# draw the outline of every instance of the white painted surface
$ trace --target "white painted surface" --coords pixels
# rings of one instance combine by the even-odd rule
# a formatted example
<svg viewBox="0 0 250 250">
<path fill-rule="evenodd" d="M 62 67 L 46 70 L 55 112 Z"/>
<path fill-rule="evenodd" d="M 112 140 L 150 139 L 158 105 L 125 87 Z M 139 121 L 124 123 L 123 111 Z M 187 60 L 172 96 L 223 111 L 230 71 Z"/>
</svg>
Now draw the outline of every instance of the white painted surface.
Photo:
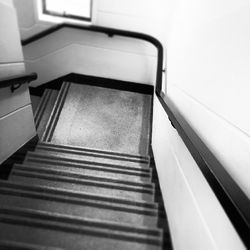
<svg viewBox="0 0 250 250">
<path fill-rule="evenodd" d="M 0 117 L 2 117 L 14 111 L 31 103 L 27 84 L 25 84 L 23 85 L 12 93 L 9 87 L 1 89 L 0 94 Z"/>
<path fill-rule="evenodd" d="M 167 60 L 167 76 L 168 94 L 186 118 L 211 149 L 248 196 L 250 198 L 250 184 L 249 180 L 250 174 L 249 166 L 250 158 L 250 118 L 249 114 L 250 100 L 250 70 L 250 2 L 246 0 L 221 0 L 217 1 L 193 0 L 187 2 L 180 0 L 174 4 L 167 1 L 165 7 L 169 12 L 173 11 L 173 15 L 169 17 L 166 34 Z"/>
<path fill-rule="evenodd" d="M 120 37 L 110 38 L 104 35 L 96 34 L 88 32 L 71 30 L 66 32 L 59 32 L 32 44 L 24 47 L 24 52 L 28 71 L 36 71 L 38 74 L 38 79 L 35 84 L 40 84 L 52 80 L 65 74 L 73 72 L 77 73 L 137 82 L 147 84 L 154 84 L 155 80 L 155 73 L 156 51 L 153 47 L 144 42 Z M 151 0 L 117 1 L 104 0 L 93 2 L 93 17 L 92 24 L 97 25 L 143 32 L 155 35 L 157 31 L 157 37 L 163 37 L 156 25 L 160 24 L 163 17 L 160 5 L 164 0 L 159 0 L 159 5 L 156 5 L 158 9 L 153 8 L 155 2 Z M 33 0 L 14 0 L 20 22 L 20 29 L 23 38 L 29 37 L 34 34 L 54 24 L 47 22 L 42 22 L 38 20 L 38 16 L 41 16 L 41 5 L 39 1 Z M 24 15 L 28 11 L 33 11 L 36 9 L 34 15 Z M 23 7 L 26 1 L 28 2 L 27 7 Z M 79 61 L 74 58 L 74 54 L 78 57 Z M 71 49 L 77 49 L 73 52 Z"/>
<path fill-rule="evenodd" d="M 25 66 L 24 62 L 16 63 L 15 62 L 13 63 L 12 62 L 8 63 L 0 64 L 0 73 L 1 79 L 9 78 L 10 77 L 14 75 L 16 75 L 23 74 L 25 71 Z"/>
<path fill-rule="evenodd" d="M 37 0 L 13 0 L 17 13 L 18 20 L 19 24 L 20 34 L 21 32 L 21 38 L 24 39 L 29 37 L 48 28 L 53 25 L 52 23 L 48 22 L 39 22 L 37 16 L 38 18 L 38 12 L 37 5 L 39 2 L 41 7 L 41 5 L 40 0 L 36 1 Z"/>
<path fill-rule="evenodd" d="M 33 114 L 31 104 L 26 106 L 11 113 L 6 116 L 0 118 L 0 164 L 4 161 L 21 147 L 36 135 L 36 131 L 34 125 L 31 121 L 33 121 Z"/>
<path fill-rule="evenodd" d="M 250 175 L 249 171 L 250 155 L 250 137 L 229 121 L 225 120 L 222 116 L 215 113 L 209 108 L 178 88 L 173 86 L 169 86 L 168 91 L 171 98 L 177 105 L 183 115 L 187 117 L 188 122 L 193 125 L 203 140 L 222 164 L 227 167 L 229 173 L 243 190 L 249 195 L 250 193 L 250 186 L 249 179 Z"/>
<path fill-rule="evenodd" d="M 153 35 L 159 38 L 163 38 L 164 30 L 160 29 L 158 26 L 162 24 L 165 19 L 165 11 L 163 7 L 165 0 L 123 0 L 94 0 L 92 10 L 92 24 L 97 25 L 143 32 Z M 41 0 L 13 0 L 17 11 L 22 38 L 26 38 L 36 33 L 53 25 L 53 23 L 66 22 L 66 20 L 62 18 L 50 17 L 42 14 L 42 9 Z M 82 22 L 83 25 L 87 25 L 87 22 Z M 67 20 L 73 22 L 73 20 Z"/>
<path fill-rule="evenodd" d="M 0 164 L 29 140 L 36 135 L 33 116 L 30 104 L 30 98 L 27 84 L 23 85 L 12 94 L 9 87 L 3 88 L 0 89 Z M 16 14 L 12 0 L 0 0 L 0 80 L 9 77 L 25 73 L 25 68 L 18 26 Z"/>
<path fill-rule="evenodd" d="M 203 176 L 194 160 L 176 131 L 171 125 L 164 110 L 156 97 L 154 99 L 154 111 L 153 134 L 152 142 L 155 159 L 162 192 L 170 227 L 173 244 L 175 250 L 225 250 L 245 249 L 239 237 L 236 233 L 232 225 L 208 184 Z"/>
<path fill-rule="evenodd" d="M 104 34 L 97 34 L 92 32 L 84 31 L 80 32 L 76 30 L 66 28 L 50 35 L 47 37 L 24 47 L 24 51 L 26 63 L 27 72 L 38 72 L 38 80 L 31 85 L 39 85 L 73 72 L 81 74 L 92 75 L 128 81 L 132 81 L 147 84 L 152 84 L 155 82 L 156 68 L 156 49 L 148 43 L 131 39 L 125 39 L 118 37 L 111 39 Z"/>
<path fill-rule="evenodd" d="M 165 16 L 165 10 L 163 7 L 166 0 L 125 0 L 96 0 L 95 6 L 96 10 L 96 14 L 95 23 L 97 25 L 130 30 L 141 32 L 153 35 L 159 39 L 163 38 L 164 30 L 162 26 L 166 17 Z"/>
<path fill-rule="evenodd" d="M 12 4 L 12 1 L 6 1 L 0 0 L 0 67 L 5 64 L 12 63 L 19 63 L 23 61 L 23 56 L 21 47 L 20 42 L 20 37 L 18 28 L 17 24 L 17 20 L 15 10 Z M 0 76 L 0 79 L 4 77 Z"/>
</svg>

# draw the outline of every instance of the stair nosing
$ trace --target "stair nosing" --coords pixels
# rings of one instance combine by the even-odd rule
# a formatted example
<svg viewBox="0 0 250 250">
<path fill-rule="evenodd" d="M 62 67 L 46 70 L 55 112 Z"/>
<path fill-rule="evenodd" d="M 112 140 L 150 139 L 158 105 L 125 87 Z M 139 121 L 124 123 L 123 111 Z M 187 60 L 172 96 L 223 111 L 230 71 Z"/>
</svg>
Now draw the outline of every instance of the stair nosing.
<svg viewBox="0 0 250 250">
<path fill-rule="evenodd" d="M 10 197 L 26 198 L 28 199 L 45 201 L 50 202 L 65 203 L 68 205 L 87 206 L 92 207 L 109 210 L 113 211 L 117 211 L 122 213 L 139 214 L 137 215 L 149 216 L 153 217 L 158 218 L 159 214 L 159 213 L 158 209 L 154 208 L 150 209 L 151 208 L 146 208 L 142 209 L 141 207 L 130 206 L 126 205 L 126 207 L 120 205 L 114 204 L 110 202 L 91 200 L 83 200 L 66 196 L 62 195 L 58 195 L 41 193 L 32 191 L 18 190 L 13 189 L 9 188 L 1 188 L 0 193 L 0 195 L 4 195 Z"/>
<path fill-rule="evenodd" d="M 50 115 L 44 132 L 42 136 L 41 141 L 50 141 L 53 135 L 54 130 L 61 111 L 64 104 L 64 101 L 66 97 L 66 95 L 70 86 L 70 83 L 68 82 L 64 82 L 62 85 L 61 89 L 60 89 L 57 97 L 53 108 Z"/>
<path fill-rule="evenodd" d="M 63 248 L 62 248 L 47 246 L 46 247 L 41 245 L 25 243 L 21 242 L 10 241 L 6 240 L 0 240 L 0 248 L 1 250 L 3 246 L 6 250 L 6 247 L 8 247 L 8 249 L 23 250 L 56 250 L 63 250 Z"/>
<path fill-rule="evenodd" d="M 64 167 L 74 168 L 77 169 L 86 169 L 90 170 L 99 171 L 110 173 L 114 173 L 131 176 L 144 177 L 150 179 L 146 182 L 148 183 L 151 183 L 150 178 L 152 177 L 152 173 L 141 173 L 138 171 L 123 170 L 112 168 L 102 168 L 101 166 L 87 165 L 71 164 L 63 162 L 58 162 L 60 163 L 59 165 L 57 161 L 44 160 L 36 159 L 29 158 L 29 159 L 24 161 L 23 164 L 28 165 L 32 165 L 36 164 L 37 166 L 47 168 L 51 166 Z"/>
<path fill-rule="evenodd" d="M 48 173 L 58 174 L 61 176 L 76 177 L 95 180 L 98 181 L 109 182 L 131 186 L 135 186 L 147 188 L 152 189 L 155 187 L 155 184 L 151 182 L 146 182 L 146 183 L 142 181 L 138 182 L 125 180 L 120 179 L 111 177 L 101 177 L 93 175 L 87 174 L 78 173 L 73 171 L 67 170 L 61 170 L 49 168 L 47 168 L 39 166 L 35 166 L 27 164 L 14 164 L 14 168 L 23 170 L 27 171 L 28 170 L 33 172 L 37 172 Z"/>
<path fill-rule="evenodd" d="M 74 179 L 76 178 L 64 177 L 60 176 L 60 177 L 52 175 L 47 174 L 35 173 L 30 173 L 29 171 L 21 170 L 14 170 L 16 169 L 12 170 L 11 176 L 20 176 L 26 178 L 34 178 L 46 180 L 50 181 L 67 183 L 69 184 L 93 186 L 101 188 L 105 188 L 115 190 L 127 191 L 128 192 L 143 193 L 148 194 L 153 196 L 154 194 L 154 190 L 152 189 L 146 189 L 126 186 L 124 185 L 117 185 L 94 181 L 89 181 Z"/>
<path fill-rule="evenodd" d="M 37 126 L 38 117 L 40 120 L 39 116 L 40 117 L 43 112 L 42 111 L 47 99 L 48 99 L 49 94 L 50 90 L 49 89 L 45 89 L 45 90 L 40 100 L 39 104 L 34 113 L 34 119 Z"/>
<path fill-rule="evenodd" d="M 135 206 L 142 207 L 146 207 L 150 209 L 158 209 L 158 203 L 153 202 L 141 201 L 136 201 L 134 200 L 115 197 L 105 195 L 101 195 L 84 192 L 81 192 L 73 190 L 63 189 L 65 188 L 50 187 L 42 185 L 26 185 L 24 184 L 11 181 L 0 181 L 0 187 L 13 186 L 14 186 L 21 189 L 22 188 L 28 190 L 34 190 L 38 192 L 44 192 L 45 189 L 47 192 L 51 192 L 52 194 L 67 195 L 71 197 L 76 197 L 80 199 L 97 199 L 101 201 L 116 202 L 114 203 L 121 204 Z"/>
<path fill-rule="evenodd" d="M 158 228 L 153 228 L 155 229 L 140 226 L 138 227 L 122 224 L 123 223 L 104 221 L 100 220 L 83 218 L 78 216 L 73 216 L 51 212 L 36 210 L 29 209 L 0 206 L 0 221 L 4 223 L 11 223 L 16 224 L 20 223 L 32 226 L 32 224 L 36 226 L 51 228 L 59 230 L 68 231 L 76 231 L 73 233 L 78 233 L 82 230 L 86 233 L 96 233 L 96 231 L 105 234 L 110 237 L 112 236 L 116 237 L 117 236 L 134 239 L 139 240 L 150 240 L 154 239 L 157 240 L 152 242 L 162 243 L 161 239 L 163 235 L 162 229 Z"/>
<path fill-rule="evenodd" d="M 80 164 L 84 164 L 93 165 L 97 166 L 114 168 L 121 169 L 127 169 L 133 171 L 139 171 L 147 173 L 151 172 L 152 169 L 148 167 L 131 166 L 127 166 L 119 164 L 110 164 L 97 162 L 93 162 L 85 160 L 71 159 L 73 158 L 67 157 L 57 156 L 53 155 L 45 154 L 38 152 L 28 152 L 27 155 L 27 162 L 30 157 L 36 158 L 41 157 L 39 158 L 44 158 L 53 160 L 62 161 L 66 162 L 67 161 L 71 163 Z"/>
<path fill-rule="evenodd" d="M 65 150 L 69 150 L 81 152 L 87 152 L 97 154 L 109 155 L 113 156 L 122 157 L 134 158 L 140 160 L 140 159 L 146 162 L 147 164 L 149 161 L 149 156 L 145 156 L 133 154 L 129 154 L 116 151 L 111 151 L 99 149 L 83 147 L 78 146 L 68 145 L 54 144 L 50 142 L 46 142 L 42 141 L 38 144 L 38 147 L 49 148 L 47 147 L 52 148 L 60 150 L 62 149 Z M 133 159 L 130 160 L 133 161 Z"/>
</svg>

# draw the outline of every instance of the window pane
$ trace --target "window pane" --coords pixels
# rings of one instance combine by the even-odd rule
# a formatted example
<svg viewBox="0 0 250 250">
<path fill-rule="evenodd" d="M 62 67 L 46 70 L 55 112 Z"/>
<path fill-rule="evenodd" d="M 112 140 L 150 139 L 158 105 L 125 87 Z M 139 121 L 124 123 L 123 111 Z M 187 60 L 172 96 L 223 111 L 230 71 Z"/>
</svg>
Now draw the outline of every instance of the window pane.
<svg viewBox="0 0 250 250">
<path fill-rule="evenodd" d="M 90 18 L 91 2 L 91 0 L 46 0 L 46 11 L 58 13 L 62 14 L 71 15 L 77 16 Z"/>
</svg>

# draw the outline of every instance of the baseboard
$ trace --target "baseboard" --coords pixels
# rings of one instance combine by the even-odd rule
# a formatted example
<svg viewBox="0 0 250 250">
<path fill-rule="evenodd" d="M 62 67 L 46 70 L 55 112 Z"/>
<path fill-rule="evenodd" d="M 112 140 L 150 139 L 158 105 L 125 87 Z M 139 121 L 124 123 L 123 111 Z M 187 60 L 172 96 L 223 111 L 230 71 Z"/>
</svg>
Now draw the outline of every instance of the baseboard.
<svg viewBox="0 0 250 250">
<path fill-rule="evenodd" d="M 59 90 L 63 82 L 66 81 L 72 82 L 80 84 L 90 85 L 102 87 L 115 89 L 134 92 L 138 93 L 145 94 L 153 95 L 154 91 L 154 87 L 151 85 L 144 84 L 125 81 L 94 76 L 77 74 L 75 73 L 71 73 L 69 74 L 64 76 L 56 79 L 47 83 L 41 85 L 37 87 L 30 87 L 30 93 L 33 95 L 41 96 L 46 88 L 55 89 Z"/>
</svg>

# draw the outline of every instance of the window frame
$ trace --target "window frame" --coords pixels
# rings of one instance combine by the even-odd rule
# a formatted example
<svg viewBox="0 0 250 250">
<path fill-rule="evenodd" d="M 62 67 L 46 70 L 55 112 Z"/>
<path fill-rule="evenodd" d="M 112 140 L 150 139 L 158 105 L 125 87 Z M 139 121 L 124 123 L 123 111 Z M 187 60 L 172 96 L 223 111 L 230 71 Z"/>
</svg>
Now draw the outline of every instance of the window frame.
<svg viewBox="0 0 250 250">
<path fill-rule="evenodd" d="M 47 0 L 42 0 L 42 8 L 43 14 L 49 15 L 52 16 L 65 18 L 72 19 L 76 20 L 87 21 L 91 22 L 92 20 L 92 14 L 93 4 L 93 0 L 89 0 L 90 2 L 89 17 L 80 16 L 76 15 L 74 15 L 63 13 L 58 12 L 54 11 L 47 10 L 46 5 Z"/>
</svg>

